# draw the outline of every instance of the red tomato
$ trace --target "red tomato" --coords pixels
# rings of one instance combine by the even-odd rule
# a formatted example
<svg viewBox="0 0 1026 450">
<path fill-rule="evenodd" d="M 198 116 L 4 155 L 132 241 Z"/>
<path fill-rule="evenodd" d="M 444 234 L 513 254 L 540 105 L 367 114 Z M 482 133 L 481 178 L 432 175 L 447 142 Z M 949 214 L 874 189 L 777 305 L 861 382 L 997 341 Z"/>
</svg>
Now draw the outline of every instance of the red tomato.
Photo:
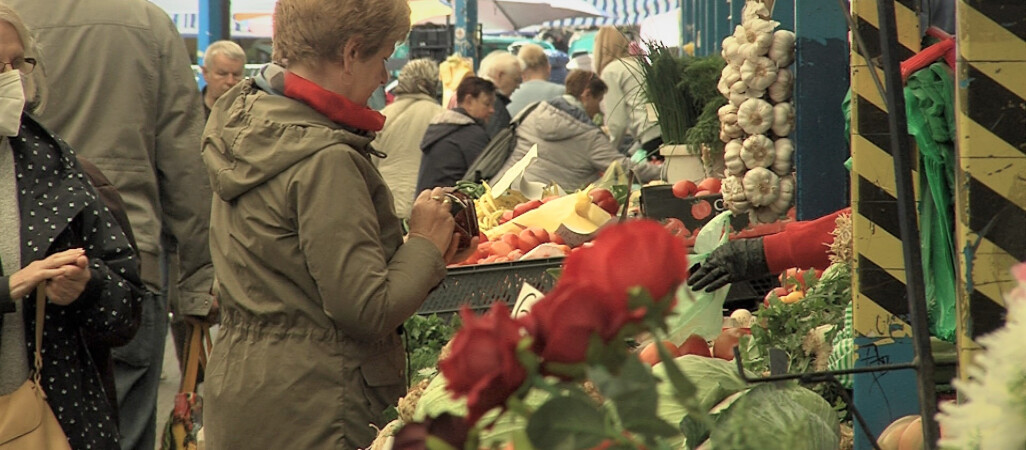
<svg viewBox="0 0 1026 450">
<path fill-rule="evenodd" d="M 712 193 L 719 193 L 721 189 L 721 180 L 718 178 L 708 178 L 700 182 L 697 186 L 697 190 L 704 190 L 708 191 Z"/>
<path fill-rule="evenodd" d="M 538 239 L 539 243 L 545 243 L 550 242 L 550 235 L 547 230 L 541 227 L 529 227 L 528 230 Z"/>
<path fill-rule="evenodd" d="M 556 199 L 560 198 L 560 197 L 556 195 L 551 195 L 553 196 L 549 196 L 542 199 L 541 200 L 543 204 Z"/>
<path fill-rule="evenodd" d="M 707 190 L 697 190 L 699 191 L 695 192 L 694 197 L 700 197 L 713 195 L 716 194 L 712 192 Z"/>
<path fill-rule="evenodd" d="M 702 337 L 698 335 L 690 335 L 678 349 L 681 355 L 698 355 L 707 357 L 711 357 L 711 354 L 709 346 L 706 340 Z"/>
<path fill-rule="evenodd" d="M 673 195 L 678 198 L 686 198 L 692 196 L 698 189 L 695 183 L 689 180 L 681 180 L 672 185 L 672 189 Z"/>
<path fill-rule="evenodd" d="M 615 215 L 619 210 L 620 206 L 613 195 L 608 189 L 599 188 L 597 189 L 592 189 L 588 194 L 592 202 L 610 214 Z"/>
<path fill-rule="evenodd" d="M 499 221 L 500 224 L 505 223 L 512 219 L 514 217 L 513 212 L 512 210 L 506 210 L 501 216 L 500 220 Z"/>
</svg>

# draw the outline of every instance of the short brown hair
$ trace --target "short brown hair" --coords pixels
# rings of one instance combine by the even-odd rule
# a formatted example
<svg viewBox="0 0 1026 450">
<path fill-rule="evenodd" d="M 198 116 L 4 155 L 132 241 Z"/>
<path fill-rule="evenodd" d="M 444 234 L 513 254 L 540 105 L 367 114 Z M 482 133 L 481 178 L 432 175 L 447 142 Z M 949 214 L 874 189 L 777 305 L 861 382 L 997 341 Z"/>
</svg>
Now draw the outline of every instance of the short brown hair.
<svg viewBox="0 0 1026 450">
<path fill-rule="evenodd" d="M 593 97 L 603 95 L 607 92 L 608 88 L 598 75 L 593 72 L 579 69 L 574 69 L 569 72 L 565 80 L 566 89 L 566 93 L 574 97 L 579 99 L 586 89 L 590 91 Z"/>
<path fill-rule="evenodd" d="M 461 82 L 457 88 L 457 102 L 460 103 L 466 100 L 466 96 L 477 97 L 483 93 L 491 95 L 495 93 L 495 86 L 492 82 L 482 78 L 474 76 L 466 76 Z"/>
<path fill-rule="evenodd" d="M 359 58 L 366 58 L 380 51 L 387 45 L 393 45 L 403 40 L 410 30 L 410 9 L 407 0 L 279 0 L 275 7 L 273 24 L 273 60 L 278 61 L 313 63 L 328 60 L 341 60 L 345 45 L 351 40 L 356 39 Z"/>
<path fill-rule="evenodd" d="M 532 44 L 528 43 L 521 46 L 517 54 L 517 56 L 521 63 L 521 68 L 525 70 L 531 70 L 544 69 L 550 65 L 548 58 L 543 48 L 536 44 Z"/>
</svg>

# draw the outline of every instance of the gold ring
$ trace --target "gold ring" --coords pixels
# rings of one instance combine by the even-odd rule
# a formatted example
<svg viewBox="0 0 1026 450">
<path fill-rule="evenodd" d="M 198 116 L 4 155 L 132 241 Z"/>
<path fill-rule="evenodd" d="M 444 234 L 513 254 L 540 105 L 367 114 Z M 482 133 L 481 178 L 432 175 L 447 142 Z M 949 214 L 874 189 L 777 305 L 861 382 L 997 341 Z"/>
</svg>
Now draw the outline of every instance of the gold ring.
<svg viewBox="0 0 1026 450">
<path fill-rule="evenodd" d="M 439 201 L 443 201 L 443 197 L 442 196 L 434 195 L 430 197 L 432 200 Z"/>
</svg>

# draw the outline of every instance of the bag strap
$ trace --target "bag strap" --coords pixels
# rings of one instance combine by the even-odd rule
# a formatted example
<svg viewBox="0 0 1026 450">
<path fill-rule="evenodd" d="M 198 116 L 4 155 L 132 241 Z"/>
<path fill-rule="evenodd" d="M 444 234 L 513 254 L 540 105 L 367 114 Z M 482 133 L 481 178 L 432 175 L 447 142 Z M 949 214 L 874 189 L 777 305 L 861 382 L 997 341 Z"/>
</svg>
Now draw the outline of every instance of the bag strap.
<svg viewBox="0 0 1026 450">
<path fill-rule="evenodd" d="M 43 365 L 41 350 L 45 316 L 46 297 L 45 286 L 45 282 L 40 282 L 36 288 L 36 301 L 35 324 L 35 339 L 34 366 L 35 370 L 34 376 L 34 380 L 38 386 L 41 379 L 41 372 Z"/>
<path fill-rule="evenodd" d="M 206 366 L 206 351 L 208 350 L 204 345 L 204 340 L 210 343 L 209 326 L 197 320 L 187 320 L 187 324 L 189 328 L 187 347 L 185 349 L 186 355 L 186 360 L 185 369 L 182 378 L 179 393 L 192 393 L 196 391 L 196 386 L 198 377 L 198 373 L 200 366 Z"/>
</svg>

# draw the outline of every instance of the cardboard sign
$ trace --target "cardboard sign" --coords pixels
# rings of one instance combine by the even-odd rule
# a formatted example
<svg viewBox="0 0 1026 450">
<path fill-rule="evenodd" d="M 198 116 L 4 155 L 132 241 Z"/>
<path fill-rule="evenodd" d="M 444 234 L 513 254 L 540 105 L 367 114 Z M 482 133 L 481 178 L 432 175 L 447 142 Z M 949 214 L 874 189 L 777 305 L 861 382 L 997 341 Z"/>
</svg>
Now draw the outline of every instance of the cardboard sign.
<svg viewBox="0 0 1026 450">
<path fill-rule="evenodd" d="M 512 311 L 510 315 L 514 318 L 522 316 L 528 313 L 533 305 L 544 296 L 544 293 L 539 290 L 528 283 L 524 283 L 518 295 Z"/>
</svg>

